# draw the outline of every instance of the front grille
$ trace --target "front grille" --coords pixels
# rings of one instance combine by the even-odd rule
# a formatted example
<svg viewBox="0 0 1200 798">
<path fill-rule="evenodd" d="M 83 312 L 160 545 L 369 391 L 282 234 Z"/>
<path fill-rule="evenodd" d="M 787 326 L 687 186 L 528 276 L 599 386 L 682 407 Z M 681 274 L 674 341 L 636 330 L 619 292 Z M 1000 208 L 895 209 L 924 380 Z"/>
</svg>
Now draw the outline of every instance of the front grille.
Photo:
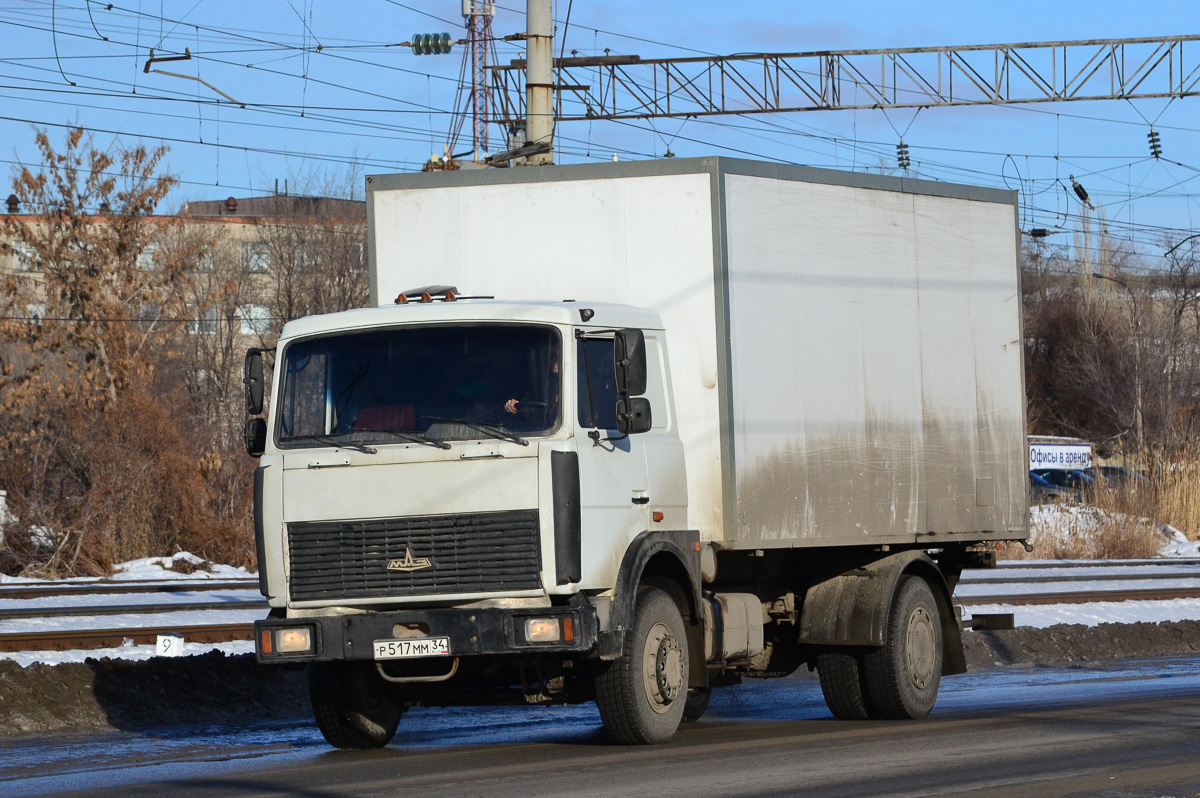
<svg viewBox="0 0 1200 798">
<path fill-rule="evenodd" d="M 538 511 L 529 510 L 450 516 L 411 517 L 379 520 L 299 523 L 288 525 L 291 601 L 331 600 L 531 590 L 541 588 Z M 430 561 L 430 566 L 408 571 L 388 570 L 389 560 L 404 565 L 420 564 L 423 557 Z"/>
</svg>

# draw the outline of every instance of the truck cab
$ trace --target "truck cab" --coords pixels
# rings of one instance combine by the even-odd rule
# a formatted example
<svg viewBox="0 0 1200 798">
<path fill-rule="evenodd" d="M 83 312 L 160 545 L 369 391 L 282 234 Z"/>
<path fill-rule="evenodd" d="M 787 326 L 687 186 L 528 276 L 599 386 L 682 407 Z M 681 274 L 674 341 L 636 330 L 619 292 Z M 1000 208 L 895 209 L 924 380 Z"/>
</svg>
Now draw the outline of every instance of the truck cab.
<svg viewBox="0 0 1200 798">
<path fill-rule="evenodd" d="M 285 326 L 275 353 L 269 420 L 253 418 L 250 426 L 267 427 L 254 487 L 261 587 L 273 610 L 256 632 L 258 658 L 267 663 L 317 663 L 314 698 L 331 693 L 334 715 L 346 712 L 345 683 L 356 680 L 397 696 L 407 684 L 422 683 L 422 700 L 467 700 L 465 693 L 513 689 L 516 700 L 591 700 L 589 678 L 567 679 L 622 643 L 613 622 L 613 596 L 629 546 L 637 539 L 670 540 L 680 559 L 695 560 L 697 534 L 687 531 L 686 477 L 669 386 L 666 339 L 656 312 L 625 306 L 460 299 L 451 291 L 427 299 L 298 320 Z M 691 593 L 685 562 L 678 562 L 676 593 Z M 679 661 L 671 688 L 687 690 Z M 330 737 L 345 738 L 346 730 L 322 727 Z"/>
</svg>

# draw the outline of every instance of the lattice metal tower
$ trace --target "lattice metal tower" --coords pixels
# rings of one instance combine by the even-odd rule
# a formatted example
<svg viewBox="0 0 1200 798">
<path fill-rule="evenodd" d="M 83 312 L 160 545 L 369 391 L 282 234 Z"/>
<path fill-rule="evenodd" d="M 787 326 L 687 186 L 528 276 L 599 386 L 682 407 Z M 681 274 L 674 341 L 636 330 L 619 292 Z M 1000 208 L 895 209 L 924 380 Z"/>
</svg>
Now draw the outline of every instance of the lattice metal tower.
<svg viewBox="0 0 1200 798">
<path fill-rule="evenodd" d="M 473 142 L 475 157 L 479 159 L 489 152 L 490 95 L 488 67 L 488 54 L 492 39 L 492 21 L 495 11 L 495 0 L 463 0 L 463 13 L 468 33 L 468 45 L 471 62 L 472 84 L 470 103 L 473 120 Z"/>
</svg>

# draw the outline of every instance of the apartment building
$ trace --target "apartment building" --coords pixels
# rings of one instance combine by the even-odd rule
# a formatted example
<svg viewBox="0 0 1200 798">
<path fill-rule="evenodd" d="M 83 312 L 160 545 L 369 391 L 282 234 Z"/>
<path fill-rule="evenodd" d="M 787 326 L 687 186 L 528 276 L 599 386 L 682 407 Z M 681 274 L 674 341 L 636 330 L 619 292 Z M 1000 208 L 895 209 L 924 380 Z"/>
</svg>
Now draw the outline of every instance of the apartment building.
<svg viewBox="0 0 1200 798">
<path fill-rule="evenodd" d="M 315 312 L 327 312 L 365 304 L 367 296 L 365 265 L 365 201 L 332 198 L 274 194 L 257 197 L 234 197 L 185 203 L 168 240 L 152 241 L 136 257 L 137 268 L 151 270 L 171 246 L 195 253 L 189 278 L 195 294 L 191 304 L 195 314 L 187 330 L 197 335 L 218 333 L 223 322 L 229 322 L 235 335 L 266 341 L 289 319 Z M 0 274 L 14 276 L 29 316 L 45 315 L 44 278 L 34 248 L 0 231 Z M 8 197 L 6 212 L 16 220 L 36 226 L 42 223 L 36 214 L 25 213 L 15 196 Z M 104 206 L 91 215 L 93 223 L 102 224 L 113 218 Z"/>
</svg>

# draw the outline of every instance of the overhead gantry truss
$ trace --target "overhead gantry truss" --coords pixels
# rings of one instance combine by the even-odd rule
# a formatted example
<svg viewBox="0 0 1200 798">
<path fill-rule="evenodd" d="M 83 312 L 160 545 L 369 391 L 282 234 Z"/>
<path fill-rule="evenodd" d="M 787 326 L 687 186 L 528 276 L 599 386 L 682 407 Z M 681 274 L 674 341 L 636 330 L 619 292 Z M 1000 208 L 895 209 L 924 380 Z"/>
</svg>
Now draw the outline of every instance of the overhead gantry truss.
<svg viewBox="0 0 1200 798">
<path fill-rule="evenodd" d="M 1174 98 L 1200 95 L 1200 35 L 1171 37 L 940 47 L 652 59 L 629 55 L 554 59 L 558 94 L 555 120 L 616 120 L 830 110 L 911 108 L 1123 99 Z M 499 119 L 514 121 L 524 118 L 523 60 L 490 67 Z"/>
</svg>

